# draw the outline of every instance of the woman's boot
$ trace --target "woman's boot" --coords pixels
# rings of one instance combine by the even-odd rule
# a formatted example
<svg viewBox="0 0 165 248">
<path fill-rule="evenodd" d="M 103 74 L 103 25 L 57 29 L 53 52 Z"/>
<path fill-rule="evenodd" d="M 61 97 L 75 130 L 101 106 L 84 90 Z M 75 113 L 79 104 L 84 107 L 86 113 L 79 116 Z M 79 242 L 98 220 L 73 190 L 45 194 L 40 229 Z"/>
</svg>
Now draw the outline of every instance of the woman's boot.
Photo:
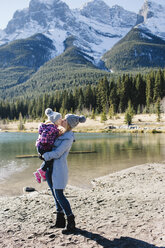
<svg viewBox="0 0 165 248">
<path fill-rule="evenodd" d="M 52 227 L 56 228 L 64 228 L 66 224 L 66 219 L 65 221 L 64 213 L 60 212 L 58 212 L 57 215 L 56 222 L 54 226 L 51 227 L 54 228 Z"/>
<path fill-rule="evenodd" d="M 72 232 L 76 230 L 75 223 L 75 216 L 74 215 L 71 215 L 67 216 L 67 225 L 66 229 L 62 231 L 64 234 L 68 232 Z"/>
</svg>

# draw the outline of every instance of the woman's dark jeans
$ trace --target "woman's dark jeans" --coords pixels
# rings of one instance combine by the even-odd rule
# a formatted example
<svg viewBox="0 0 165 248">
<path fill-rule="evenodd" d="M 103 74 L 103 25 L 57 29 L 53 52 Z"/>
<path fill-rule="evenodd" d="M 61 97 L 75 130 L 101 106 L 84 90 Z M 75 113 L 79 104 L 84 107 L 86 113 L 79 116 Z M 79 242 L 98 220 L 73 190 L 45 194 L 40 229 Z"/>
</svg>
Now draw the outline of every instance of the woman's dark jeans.
<svg viewBox="0 0 165 248">
<path fill-rule="evenodd" d="M 64 212 L 67 216 L 72 215 L 72 212 L 69 201 L 68 201 L 63 193 L 63 189 L 53 189 L 52 178 L 52 168 L 48 167 L 50 168 L 47 168 L 46 175 L 46 179 L 48 184 L 50 188 L 55 201 L 56 208 L 57 212 Z"/>
</svg>

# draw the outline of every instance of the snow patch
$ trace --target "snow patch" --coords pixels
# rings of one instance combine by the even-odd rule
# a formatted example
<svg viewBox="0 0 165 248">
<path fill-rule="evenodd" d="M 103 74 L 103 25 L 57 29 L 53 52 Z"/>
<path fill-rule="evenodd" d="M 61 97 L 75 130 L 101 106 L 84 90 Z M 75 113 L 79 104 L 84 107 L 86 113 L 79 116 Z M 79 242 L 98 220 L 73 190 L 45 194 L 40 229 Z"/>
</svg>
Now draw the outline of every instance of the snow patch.
<svg viewBox="0 0 165 248">
<path fill-rule="evenodd" d="M 38 0 L 38 2 L 51 5 L 56 1 L 56 2 L 60 0 Z"/>
<path fill-rule="evenodd" d="M 84 9 L 87 11 L 87 15 L 83 14 L 79 9 L 73 11 L 66 7 L 65 13 L 61 12 L 60 8 L 58 13 L 54 15 L 56 8 L 56 4 L 62 3 L 62 1 L 56 0 L 36 0 L 35 4 L 42 3 L 51 6 L 52 4 L 52 8 L 46 8 L 44 15 L 38 11 L 36 16 L 34 17 L 33 13 L 26 11 L 26 18 L 24 18 L 24 22 L 21 27 L 16 23 L 23 20 L 20 13 L 17 18 L 17 22 L 15 21 L 14 17 L 10 22 L 10 25 L 16 27 L 15 31 L 9 34 L 0 32 L 0 45 L 17 39 L 24 39 L 29 37 L 35 34 L 39 33 L 43 34 L 52 40 L 56 50 L 52 50 L 51 57 L 54 57 L 61 54 L 64 50 L 64 42 L 68 36 L 75 36 L 74 46 L 75 45 L 78 47 L 89 56 L 94 58 L 95 63 L 99 63 L 104 53 L 111 49 L 117 42 L 127 34 L 136 23 L 137 19 L 137 15 L 134 13 L 125 10 L 119 6 L 115 6 L 111 8 L 107 5 L 106 11 L 106 15 L 102 16 L 100 10 L 98 6 L 102 7 L 103 1 L 101 0 L 96 0 L 88 1 L 87 6 L 91 5 L 91 11 Z M 106 5 L 104 3 L 104 8 Z M 105 12 L 102 10 L 103 14 Z"/>
<path fill-rule="evenodd" d="M 141 33 L 141 37 L 144 38 L 146 38 L 152 40 L 152 37 L 149 36 L 143 33 Z"/>
<path fill-rule="evenodd" d="M 138 28 L 142 29 L 147 30 L 154 35 L 158 36 L 159 37 L 164 40 L 165 40 L 165 1 L 163 0 L 159 0 L 155 1 L 146 0 L 143 6 L 143 11 L 151 12 L 152 14 L 152 16 L 147 18 L 143 23 L 138 25 Z"/>
</svg>

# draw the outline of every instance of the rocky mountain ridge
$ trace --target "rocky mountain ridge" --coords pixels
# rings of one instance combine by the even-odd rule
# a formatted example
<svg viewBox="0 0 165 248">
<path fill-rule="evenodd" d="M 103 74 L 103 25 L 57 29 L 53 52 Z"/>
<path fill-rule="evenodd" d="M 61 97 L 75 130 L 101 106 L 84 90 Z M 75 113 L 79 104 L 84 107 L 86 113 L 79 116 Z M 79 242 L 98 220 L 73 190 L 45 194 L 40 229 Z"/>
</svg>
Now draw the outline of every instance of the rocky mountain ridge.
<svg viewBox="0 0 165 248">
<path fill-rule="evenodd" d="M 118 43 L 116 43 L 114 47 L 104 54 L 103 59 L 107 67 L 107 68 L 115 70 L 128 70 L 140 68 L 156 68 L 160 67 L 165 68 L 165 29 L 164 31 L 165 23 L 165 3 L 161 0 L 145 0 L 144 4 L 141 9 L 139 13 L 143 18 L 143 22 L 137 25 L 130 30 L 126 36 L 121 39 Z"/>
<path fill-rule="evenodd" d="M 100 60 L 101 56 L 113 46 L 118 41 L 127 34 L 130 29 L 136 24 L 139 17 L 137 14 L 126 10 L 121 7 L 116 5 L 111 8 L 102 0 L 95 0 L 88 2 L 82 9 L 71 10 L 66 3 L 60 0 L 31 0 L 28 8 L 24 9 L 20 11 L 16 11 L 6 28 L 0 34 L 0 43 L 1 45 L 17 39 L 27 38 L 37 33 L 42 33 L 53 41 L 55 49 L 54 57 L 65 51 L 64 42 L 69 36 L 74 36 L 75 40 L 74 44 L 86 53 L 94 58 L 96 63 Z"/>
<path fill-rule="evenodd" d="M 149 33 L 153 35 L 157 36 L 162 39 L 165 40 L 165 1 L 161 0 L 145 0 L 144 4 L 139 12 L 139 14 L 143 16 L 144 17 L 144 21 L 135 27 L 141 30 Z"/>
</svg>

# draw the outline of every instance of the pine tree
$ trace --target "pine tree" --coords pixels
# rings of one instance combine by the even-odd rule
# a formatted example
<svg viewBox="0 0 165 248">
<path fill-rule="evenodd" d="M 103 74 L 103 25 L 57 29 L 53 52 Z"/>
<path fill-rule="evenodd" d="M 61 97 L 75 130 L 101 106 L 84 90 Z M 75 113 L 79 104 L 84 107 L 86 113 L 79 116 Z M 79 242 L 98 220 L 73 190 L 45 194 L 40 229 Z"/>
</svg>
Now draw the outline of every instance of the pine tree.
<svg viewBox="0 0 165 248">
<path fill-rule="evenodd" d="M 94 119 L 95 121 L 96 117 L 95 112 L 93 108 L 92 111 L 91 119 Z"/>
<path fill-rule="evenodd" d="M 152 87 L 152 83 L 150 78 L 148 75 L 146 83 L 146 106 L 149 113 L 149 109 L 151 102 L 152 104 L 152 92 L 153 88 Z"/>
<path fill-rule="evenodd" d="M 110 109 L 113 104 L 113 109 L 114 113 L 117 113 L 119 102 L 119 98 L 117 94 L 117 88 L 115 83 L 113 86 L 113 87 L 110 92 L 109 99 L 109 100 Z"/>
<path fill-rule="evenodd" d="M 84 93 L 84 107 L 88 109 L 90 109 L 90 106 L 92 106 L 93 108 L 94 104 L 93 97 L 93 93 L 91 87 L 91 85 L 89 85 L 85 88 Z"/>
<path fill-rule="evenodd" d="M 73 92 L 74 102 L 74 108 L 72 109 L 76 110 L 79 104 L 79 89 L 76 87 L 75 87 Z"/>
<path fill-rule="evenodd" d="M 100 80 L 98 85 L 97 88 L 97 106 L 98 112 L 102 112 L 104 108 L 109 108 L 109 83 L 106 77 L 103 78 L 105 79 Z"/>
<path fill-rule="evenodd" d="M 160 101 L 161 101 L 160 97 L 157 99 L 156 106 L 157 120 L 159 123 L 161 119 L 161 106 Z"/>
<path fill-rule="evenodd" d="M 146 83 L 144 79 L 142 78 L 141 74 L 138 74 L 136 77 L 136 81 L 137 97 L 137 107 L 140 103 L 140 105 L 144 105 L 145 107 L 146 103 Z"/>
<path fill-rule="evenodd" d="M 19 113 L 19 121 L 18 130 L 20 131 L 25 129 L 23 122 L 22 113 Z"/>
<path fill-rule="evenodd" d="M 128 101 L 131 97 L 131 82 L 129 76 L 130 75 L 127 75 L 123 74 L 120 85 L 119 87 L 120 87 L 118 91 L 119 91 L 119 97 L 120 101 L 119 106 L 121 112 L 124 112 L 127 106 L 128 102 Z"/>
<path fill-rule="evenodd" d="M 47 94 L 44 94 L 42 98 L 42 108 L 41 112 L 42 110 L 41 116 L 44 117 L 45 115 L 45 109 L 51 106 L 48 105 L 48 98 Z"/>
<path fill-rule="evenodd" d="M 74 112 L 75 108 L 74 110 L 75 105 L 74 96 L 73 98 L 73 93 L 74 92 L 70 91 L 68 97 L 68 110 L 72 112 Z"/>
<path fill-rule="evenodd" d="M 159 97 L 160 99 L 161 95 L 161 82 L 160 75 L 158 72 L 156 75 L 154 88 L 154 92 L 153 99 L 155 103 Z"/>
<path fill-rule="evenodd" d="M 61 108 L 64 110 L 69 110 L 68 104 L 69 106 L 68 98 L 68 94 L 66 90 L 64 90 L 62 94 L 62 101 Z"/>
<path fill-rule="evenodd" d="M 126 124 L 131 125 L 132 124 L 132 120 L 134 115 L 134 110 L 132 106 L 130 100 L 128 103 L 128 107 L 125 113 L 125 120 Z"/>
<path fill-rule="evenodd" d="M 33 110 L 35 114 L 35 117 L 41 118 L 42 116 L 43 106 L 42 108 L 43 104 L 42 99 L 43 101 L 42 97 L 39 97 L 37 100 L 35 107 L 34 105 L 35 110 L 34 108 Z"/>
<path fill-rule="evenodd" d="M 114 104 L 111 104 L 109 110 L 109 118 L 112 119 L 110 118 L 114 117 L 115 113 L 115 109 Z"/>
<path fill-rule="evenodd" d="M 105 122 L 107 119 L 106 112 L 105 108 L 104 108 L 101 114 L 101 122 Z"/>
<path fill-rule="evenodd" d="M 81 111 L 84 107 L 84 95 L 81 87 L 79 90 L 79 96 L 77 109 Z"/>
</svg>

